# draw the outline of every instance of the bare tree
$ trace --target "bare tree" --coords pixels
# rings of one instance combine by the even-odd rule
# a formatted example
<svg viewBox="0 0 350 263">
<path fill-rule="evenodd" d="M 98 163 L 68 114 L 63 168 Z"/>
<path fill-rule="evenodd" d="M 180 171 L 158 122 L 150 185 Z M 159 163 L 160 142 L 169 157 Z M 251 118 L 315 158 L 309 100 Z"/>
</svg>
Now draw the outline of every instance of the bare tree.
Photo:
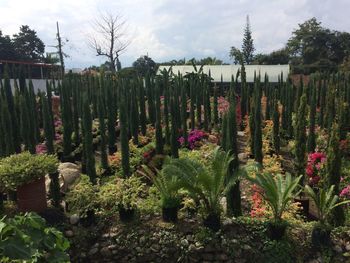
<svg viewBox="0 0 350 263">
<path fill-rule="evenodd" d="M 126 21 L 119 15 L 115 15 L 108 13 L 103 14 L 101 13 L 98 18 L 94 20 L 93 25 L 94 34 L 89 36 L 88 45 L 95 51 L 97 56 L 103 56 L 107 57 L 110 63 L 111 71 L 115 72 L 121 68 L 119 58 L 120 53 L 124 51 L 129 45 L 131 41 L 127 37 L 127 28 Z"/>
</svg>

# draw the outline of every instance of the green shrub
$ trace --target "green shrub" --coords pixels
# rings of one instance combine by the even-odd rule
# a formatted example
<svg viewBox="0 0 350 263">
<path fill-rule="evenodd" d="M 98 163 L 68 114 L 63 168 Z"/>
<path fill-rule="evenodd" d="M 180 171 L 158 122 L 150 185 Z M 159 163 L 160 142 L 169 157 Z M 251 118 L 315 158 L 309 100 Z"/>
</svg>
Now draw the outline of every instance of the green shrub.
<svg viewBox="0 0 350 263">
<path fill-rule="evenodd" d="M 130 209 L 135 209 L 137 208 L 139 196 L 145 191 L 145 186 L 137 176 L 133 175 L 125 179 L 119 179 L 118 177 L 117 184 L 117 189 L 119 189 L 120 190 L 116 192 L 116 196 L 117 204 L 119 208 Z"/>
<path fill-rule="evenodd" d="M 74 187 L 67 195 L 66 199 L 69 208 L 71 212 L 80 214 L 78 215 L 83 218 L 86 217 L 88 212 L 96 210 L 98 204 L 97 191 L 90 181 L 89 177 L 86 175 L 82 175 L 80 180 Z"/>
<path fill-rule="evenodd" d="M 3 217 L 0 221 L 0 262 L 60 262 L 70 262 L 69 257 L 65 252 L 69 247 L 70 245 L 68 241 L 61 232 L 54 228 L 46 227 L 45 220 L 36 214 L 34 213 L 27 213 L 23 215 L 18 215 L 13 218 L 9 218 Z"/>
<path fill-rule="evenodd" d="M 53 173 L 57 171 L 58 161 L 56 157 L 52 155 L 41 154 L 39 155 L 33 155 L 28 152 L 24 152 L 19 154 L 15 154 L 0 160 L 0 188 L 6 188 L 4 189 L 14 190 L 18 187 L 24 184 L 29 183 L 46 175 L 46 174 Z"/>
<path fill-rule="evenodd" d="M 100 207 L 103 211 L 103 212 L 110 213 L 117 212 L 118 195 L 119 195 L 120 188 L 118 188 L 118 184 L 113 181 L 114 182 L 109 182 L 101 186 L 98 193 L 98 200 Z"/>
</svg>

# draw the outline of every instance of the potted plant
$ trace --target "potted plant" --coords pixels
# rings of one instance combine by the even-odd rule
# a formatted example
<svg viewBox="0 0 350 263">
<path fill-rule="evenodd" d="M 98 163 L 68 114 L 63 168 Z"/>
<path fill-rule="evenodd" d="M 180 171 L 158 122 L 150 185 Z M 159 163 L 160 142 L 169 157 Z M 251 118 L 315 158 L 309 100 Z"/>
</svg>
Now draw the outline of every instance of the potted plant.
<svg viewBox="0 0 350 263">
<path fill-rule="evenodd" d="M 156 174 L 151 169 L 144 165 L 142 165 L 143 171 L 139 171 L 139 173 L 151 180 L 159 192 L 161 197 L 162 217 L 165 222 L 176 222 L 178 218 L 178 212 L 181 202 L 181 200 L 178 194 L 178 191 L 181 187 L 181 182 L 179 178 L 171 173 L 167 173 L 167 168 L 160 171 L 156 169 Z"/>
<path fill-rule="evenodd" d="M 328 223 L 329 216 L 333 209 L 339 206 L 350 202 L 350 200 L 345 201 L 341 202 L 338 202 L 338 196 L 334 194 L 334 184 L 328 189 L 319 189 L 317 194 L 309 185 L 305 185 L 305 190 L 306 194 L 312 199 L 315 204 L 318 214 L 319 223 L 315 225 L 312 231 L 312 244 L 316 247 L 326 246 L 330 245 L 331 241 L 330 236 L 331 231 L 331 227 Z"/>
<path fill-rule="evenodd" d="M 79 181 L 72 189 L 72 190 L 67 193 L 66 200 L 68 206 L 68 210 L 73 213 L 77 213 L 78 214 L 82 224 L 85 226 L 89 226 L 95 223 L 95 212 L 97 208 L 97 191 L 90 181 L 89 177 L 86 175 L 82 175 Z"/>
<path fill-rule="evenodd" d="M 137 176 L 133 175 L 125 179 L 119 179 L 117 182 L 117 188 L 120 189 L 117 193 L 116 199 L 117 201 L 117 205 L 119 213 L 120 219 L 123 222 L 129 222 L 134 219 L 137 208 L 137 201 L 140 193 L 142 193 L 144 189 L 144 185 Z"/>
<path fill-rule="evenodd" d="M 287 225 L 287 223 L 281 218 L 288 204 L 300 191 L 296 191 L 299 185 L 299 181 L 301 180 L 302 176 L 296 178 L 292 178 L 290 174 L 286 173 L 285 178 L 280 174 L 274 176 L 269 173 L 257 173 L 255 178 L 250 177 L 249 179 L 254 183 L 262 189 L 259 193 L 264 199 L 270 207 L 273 213 L 273 220 L 267 223 L 267 229 L 269 237 L 274 240 L 279 240 L 284 236 Z"/>
<path fill-rule="evenodd" d="M 15 154 L 0 160 L 0 188 L 12 191 L 17 191 L 17 204 L 20 212 L 43 212 L 47 207 L 45 182 L 45 175 L 53 173 L 57 171 L 58 161 L 55 156 L 45 154 L 33 155 L 28 152 L 24 152 L 19 154 Z"/>
<path fill-rule="evenodd" d="M 220 218 L 221 220 L 221 206 L 220 201 L 237 177 L 233 177 L 230 182 L 225 182 L 227 179 L 227 172 L 230 164 L 233 158 L 230 154 L 223 151 L 217 146 L 212 155 L 211 164 L 209 168 L 198 162 L 190 159 L 173 159 L 163 167 L 164 173 L 179 177 L 183 187 L 188 191 L 190 196 L 195 200 L 199 200 L 204 213 L 204 218 L 203 225 L 214 231 L 218 231 L 221 227 Z"/>
</svg>

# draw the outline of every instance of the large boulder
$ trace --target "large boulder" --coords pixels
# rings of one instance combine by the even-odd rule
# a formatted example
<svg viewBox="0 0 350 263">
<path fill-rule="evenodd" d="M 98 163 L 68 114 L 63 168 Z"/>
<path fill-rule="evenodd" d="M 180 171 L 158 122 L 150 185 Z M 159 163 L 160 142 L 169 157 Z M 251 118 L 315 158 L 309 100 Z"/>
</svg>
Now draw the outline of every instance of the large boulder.
<svg viewBox="0 0 350 263">
<path fill-rule="evenodd" d="M 73 163 L 65 162 L 66 163 L 61 163 L 58 168 L 59 174 L 59 179 L 61 192 L 66 192 L 74 183 L 80 176 L 81 174 L 79 167 L 79 166 Z M 46 176 L 46 189 L 48 190 L 49 188 L 50 180 L 49 176 Z"/>
</svg>

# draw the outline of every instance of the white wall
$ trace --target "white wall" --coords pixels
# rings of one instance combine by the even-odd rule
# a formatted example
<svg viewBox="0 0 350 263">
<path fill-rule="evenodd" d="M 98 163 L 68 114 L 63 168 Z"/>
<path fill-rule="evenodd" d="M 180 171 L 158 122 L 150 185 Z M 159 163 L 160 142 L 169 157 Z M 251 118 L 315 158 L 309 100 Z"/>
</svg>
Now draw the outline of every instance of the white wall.
<svg viewBox="0 0 350 263">
<path fill-rule="evenodd" d="M 35 93 L 36 93 L 40 90 L 45 92 L 46 90 L 46 79 L 32 79 L 32 81 L 34 88 Z M 14 88 L 14 79 L 10 79 L 11 87 L 12 85 L 12 91 Z M 26 79 L 27 86 L 29 83 L 29 79 Z M 57 87 L 59 80 L 55 80 Z M 17 79 L 17 83 L 18 85 L 18 81 Z M 50 81 L 52 81 L 51 79 Z"/>
</svg>

